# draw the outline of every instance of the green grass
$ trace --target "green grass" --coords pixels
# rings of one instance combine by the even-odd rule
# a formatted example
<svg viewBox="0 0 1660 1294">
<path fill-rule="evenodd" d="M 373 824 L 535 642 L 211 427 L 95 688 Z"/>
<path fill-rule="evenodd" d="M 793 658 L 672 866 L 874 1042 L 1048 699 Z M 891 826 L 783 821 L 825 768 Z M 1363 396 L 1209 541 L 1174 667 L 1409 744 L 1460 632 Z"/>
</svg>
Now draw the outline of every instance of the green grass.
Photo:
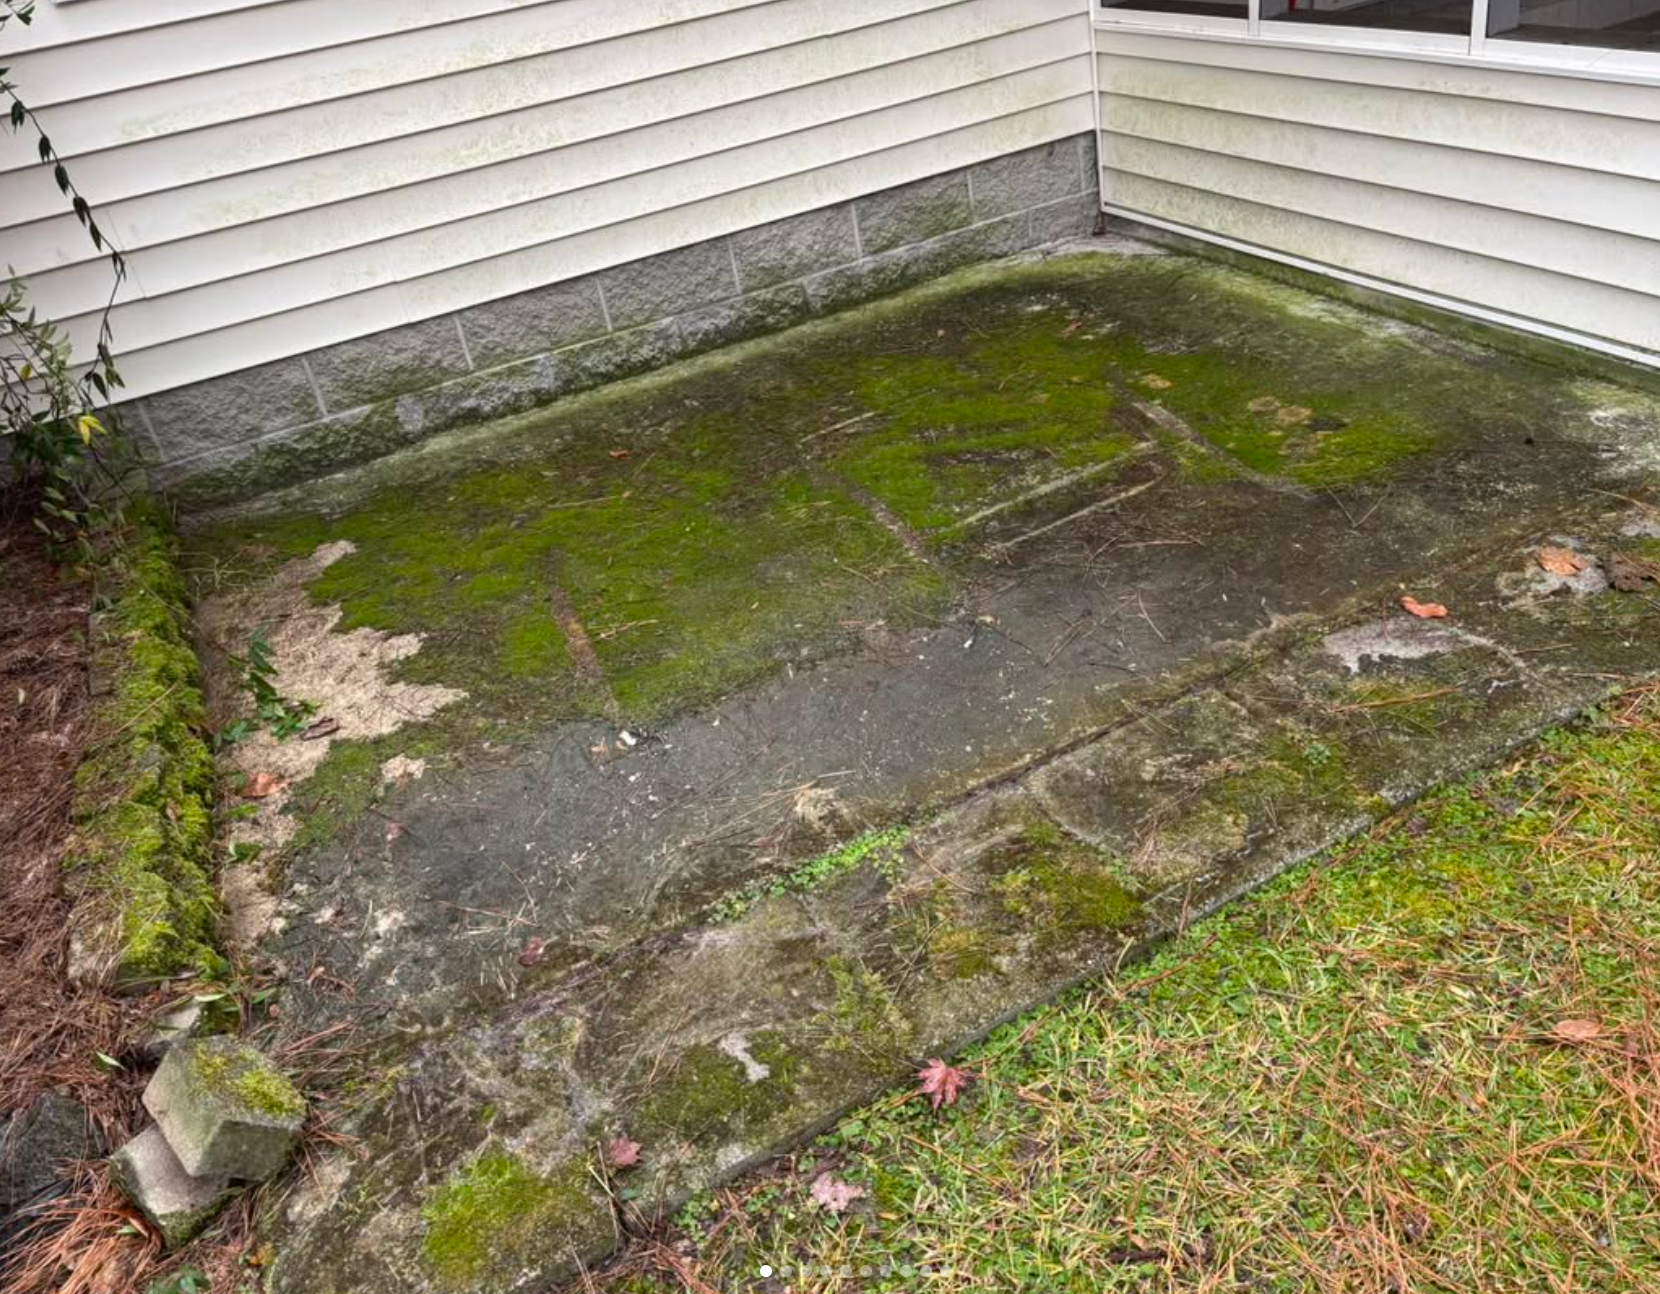
<svg viewBox="0 0 1660 1294">
<path fill-rule="evenodd" d="M 1660 1288 L 1660 691 L 1648 690 L 1581 727 L 1555 733 L 1511 765 L 1438 793 L 1359 845 L 1295 871 L 1169 944 L 1148 962 L 1002 1030 L 961 1061 L 980 1075 L 965 1100 L 937 1116 L 907 1091 L 853 1116 L 791 1164 L 688 1206 L 660 1242 L 637 1247 L 607 1277 L 610 1290 L 1434 1291 L 1630 1291 Z M 815 1174 L 829 1169 L 870 1194 L 840 1218 L 814 1207 L 807 1193 Z M 1597 1021 L 1600 1035 L 1567 1042 L 1553 1031 L 1564 1020 Z"/>
</svg>

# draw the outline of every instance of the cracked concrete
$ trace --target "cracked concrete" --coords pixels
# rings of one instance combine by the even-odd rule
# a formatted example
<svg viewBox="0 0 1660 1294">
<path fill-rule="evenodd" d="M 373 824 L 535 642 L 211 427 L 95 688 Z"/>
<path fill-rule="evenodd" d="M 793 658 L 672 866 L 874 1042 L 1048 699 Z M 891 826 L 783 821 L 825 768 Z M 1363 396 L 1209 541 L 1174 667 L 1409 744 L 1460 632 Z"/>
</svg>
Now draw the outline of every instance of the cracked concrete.
<svg viewBox="0 0 1660 1294">
<path fill-rule="evenodd" d="M 364 1155 L 330 1164 L 277 1229 L 272 1289 L 322 1294 L 515 1288 L 591 1260 L 616 1241 L 608 1206 L 586 1170 L 601 1139 L 624 1133 L 643 1146 L 642 1188 L 667 1204 L 770 1155 L 903 1074 L 1088 975 L 1109 972 L 1165 934 L 1660 665 L 1655 603 L 1587 573 L 1646 534 L 1660 408 L 1650 399 L 1479 350 L 1179 257 L 1078 255 L 974 274 L 577 403 L 556 417 L 462 437 L 218 521 L 198 542 L 206 552 L 272 554 L 267 569 L 344 539 L 357 547 L 311 588 L 348 626 L 425 635 L 398 678 L 468 696 L 385 740 L 343 744 L 289 802 L 304 845 L 287 859 L 282 930 L 262 952 L 291 983 L 286 1013 L 296 1030 L 374 1010 L 391 1058 L 351 1120 Z M 509 1182 L 521 1213 L 480 1209 L 474 1237 L 500 1260 L 455 1282 L 459 1200 L 486 1200 Z M 1553 585 L 1537 558 L 1543 545 L 1584 553 L 1586 568 Z M 1403 592 L 1450 607 L 1447 621 L 1415 621 L 1398 607 Z M 582 625 L 581 657 L 553 630 Z"/>
</svg>

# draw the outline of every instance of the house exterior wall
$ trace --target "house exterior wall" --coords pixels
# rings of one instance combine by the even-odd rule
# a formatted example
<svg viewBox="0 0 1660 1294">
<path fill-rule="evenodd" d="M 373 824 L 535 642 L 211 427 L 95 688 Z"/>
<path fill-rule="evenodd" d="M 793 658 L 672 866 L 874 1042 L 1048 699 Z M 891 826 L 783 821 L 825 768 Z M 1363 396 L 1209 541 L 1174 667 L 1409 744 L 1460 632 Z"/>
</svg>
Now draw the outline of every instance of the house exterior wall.
<svg viewBox="0 0 1660 1294">
<path fill-rule="evenodd" d="M 262 410 L 235 409 L 250 434 L 311 403 L 312 420 L 363 405 L 369 373 L 404 358 L 432 364 L 436 378 L 457 378 L 498 353 L 492 336 L 464 340 L 455 321 L 488 303 L 690 247 L 727 249 L 730 236 L 1078 136 L 1093 125 L 1087 0 L 448 0 L 266 0 L 64 0 L 40 5 L 32 28 L 6 28 L 12 72 L 131 267 L 111 320 L 130 395 L 147 398 L 252 369 L 279 375 L 307 355 L 309 394 L 270 377 L 243 390 Z M 0 235 L 8 264 L 29 279 L 34 300 L 86 347 L 109 289 L 108 268 L 78 229 L 26 136 L 0 136 Z M 610 280 L 622 309 L 599 323 L 618 333 L 637 323 L 622 276 Z M 997 203 L 981 194 L 963 223 L 978 223 Z M 853 247 L 855 260 L 893 250 L 879 242 Z M 949 212 L 910 242 L 953 228 Z M 728 256 L 724 294 L 742 291 Z M 360 344 L 388 333 L 387 348 Z"/>
<path fill-rule="evenodd" d="M 1466 60 L 1392 57 L 1379 49 L 1354 53 L 1102 27 L 1097 30 L 1103 202 L 1113 213 L 1172 225 L 1425 294 L 1660 362 L 1660 86 L 1485 66 Z"/>
</svg>

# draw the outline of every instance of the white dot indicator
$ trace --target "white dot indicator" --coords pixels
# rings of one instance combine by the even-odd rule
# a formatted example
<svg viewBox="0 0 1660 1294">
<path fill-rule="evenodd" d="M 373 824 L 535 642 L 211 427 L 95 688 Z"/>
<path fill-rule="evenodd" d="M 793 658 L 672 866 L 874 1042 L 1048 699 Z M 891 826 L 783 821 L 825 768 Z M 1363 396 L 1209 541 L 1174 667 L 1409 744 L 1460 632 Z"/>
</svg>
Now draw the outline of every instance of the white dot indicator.
<svg viewBox="0 0 1660 1294">
<path fill-rule="evenodd" d="M 773 1274 L 774 1270 L 770 1264 L 762 1264 L 759 1269 L 759 1273 L 762 1278 L 770 1278 Z"/>
</svg>

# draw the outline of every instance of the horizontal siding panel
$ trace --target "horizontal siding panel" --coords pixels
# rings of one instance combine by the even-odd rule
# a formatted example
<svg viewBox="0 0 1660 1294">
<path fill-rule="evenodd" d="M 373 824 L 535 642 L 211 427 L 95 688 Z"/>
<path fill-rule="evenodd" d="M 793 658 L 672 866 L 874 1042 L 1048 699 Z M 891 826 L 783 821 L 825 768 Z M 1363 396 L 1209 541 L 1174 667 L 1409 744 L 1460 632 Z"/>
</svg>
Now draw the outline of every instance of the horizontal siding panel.
<svg viewBox="0 0 1660 1294">
<path fill-rule="evenodd" d="M 1523 270 L 1508 262 L 1316 217 L 1155 179 L 1113 172 L 1108 200 L 1113 206 L 1327 264 L 1342 269 L 1655 352 L 1660 352 L 1660 316 L 1653 296 L 1562 276 L 1541 269 Z"/>
<path fill-rule="evenodd" d="M 1473 205 L 1405 188 L 1395 188 L 1304 170 L 1108 133 L 1102 140 L 1103 158 L 1114 174 L 1113 194 L 1124 175 L 1181 184 L 1213 194 L 1385 234 L 1512 263 L 1523 274 L 1539 269 L 1660 297 L 1660 242 L 1582 226 L 1567 231 L 1561 223 L 1498 207 Z"/>
<path fill-rule="evenodd" d="M 644 0 L 622 5 L 613 0 L 542 0 L 538 4 L 452 26 L 409 31 L 240 66 L 227 66 L 174 80 L 144 79 L 129 89 L 53 105 L 49 118 L 52 131 L 78 155 L 239 120 L 258 119 L 313 104 L 331 104 L 329 114 L 312 120 L 322 135 L 312 139 L 309 151 L 319 151 L 336 132 L 364 126 L 339 110 L 339 100 L 501 65 L 511 66 L 537 56 L 586 47 L 592 77 L 605 77 L 606 52 L 612 43 L 634 34 L 659 36 L 682 22 L 697 25 L 722 16 L 761 22 L 776 4 L 807 10 L 821 6 L 789 0 Z M 905 11 L 949 2 L 945 0 L 849 0 L 848 7 Z M 729 55 L 723 46 L 736 28 L 714 27 L 696 62 L 710 62 Z M 0 138 L 0 169 L 29 164 L 29 151 L 13 140 Z M 42 82 L 29 59 L 19 59 L 14 73 L 20 87 Z M 400 121 L 374 116 L 366 123 L 370 129 L 401 130 Z M 543 98 L 558 98 L 559 84 L 537 80 Z M 289 10 L 301 0 L 283 0 L 270 8 Z M 379 7 L 361 4 L 348 7 L 373 14 Z"/>
<path fill-rule="evenodd" d="M 1294 49 L 1245 42 L 1209 41 L 1103 31 L 1098 42 L 1104 56 L 1151 60 L 1209 68 L 1243 70 L 1276 77 L 1300 77 L 1354 86 L 1372 86 L 1509 104 L 1523 104 L 1651 122 L 1660 119 L 1660 86 L 1636 85 L 1569 76 L 1508 71 L 1472 62 L 1414 60 L 1383 56 Z M 1104 73 L 1103 88 L 1114 88 Z"/>
<path fill-rule="evenodd" d="M 1660 120 L 1639 121 L 1600 114 L 1361 84 L 1342 86 L 1311 77 L 1108 56 L 1101 58 L 1101 88 L 1112 93 L 1222 111 L 1485 152 L 1660 181 Z M 1365 61 L 1384 63 L 1397 61 L 1379 58 Z"/>
<path fill-rule="evenodd" d="M 1660 241 L 1660 204 L 1650 181 L 1440 145 L 1430 145 L 1291 122 L 1108 94 L 1102 96 L 1102 125 L 1111 134 L 1181 146 L 1485 205 L 1501 195 L 1505 207 L 1549 219 L 1605 229 Z"/>
<path fill-rule="evenodd" d="M 188 336 L 172 343 L 123 350 L 122 369 L 130 394 L 140 395 L 224 373 L 608 267 L 621 262 L 728 233 L 1090 129 L 1094 112 L 1087 90 L 1062 101 L 955 128 L 944 134 L 903 143 L 878 153 L 799 171 L 762 185 L 718 194 L 680 207 L 654 210 L 626 223 L 590 231 L 470 265 L 319 302 L 305 308 Z M 143 335 L 146 327 L 138 320 L 128 335 Z M 86 320 L 76 328 L 84 342 Z"/>
<path fill-rule="evenodd" d="M 1087 54 L 1068 60 L 762 141 L 724 153 L 692 157 L 598 186 L 504 208 L 400 236 L 384 237 L 359 247 L 214 282 L 117 308 L 111 323 L 119 335 L 166 341 L 397 281 L 413 279 L 636 218 L 659 208 L 683 205 L 810 169 L 817 169 L 974 123 L 989 122 L 1038 106 L 1089 97 Z M 52 274 L 32 281 L 41 308 L 65 317 L 73 313 L 52 291 Z M 145 269 L 143 282 L 147 293 L 156 292 Z M 947 169 L 945 163 L 921 174 Z"/>
<path fill-rule="evenodd" d="M 360 0 L 286 0 L 282 2 L 245 7 L 184 22 L 156 21 L 152 1 L 152 23 L 86 42 L 47 46 L 18 59 L 18 75 L 39 87 L 34 99 L 42 105 L 73 101 L 250 64 L 291 58 L 318 50 L 389 39 L 404 33 L 438 34 L 434 29 L 463 23 L 485 29 L 494 18 L 511 17 L 530 24 L 594 32 L 586 39 L 604 39 L 647 22 L 656 25 L 765 0 L 635 0 L 629 4 L 610 4 L 608 17 L 574 22 L 554 10 L 589 8 L 578 0 Z M 61 11 L 43 4 L 39 11 L 54 17 Z"/>
<path fill-rule="evenodd" d="M 1048 29 L 1057 20 L 1081 23 L 1074 0 L 972 0 L 967 4 L 931 10 L 809 41 L 798 41 L 732 60 L 633 82 L 482 120 L 468 120 L 460 111 L 449 80 L 426 97 L 440 100 L 422 110 L 461 124 L 413 133 L 387 141 L 113 203 L 99 181 L 121 177 L 125 163 L 142 163 L 132 173 L 153 186 L 168 169 L 189 176 L 199 138 L 192 136 L 75 161 L 77 179 L 84 191 L 100 195 L 100 221 L 129 249 L 156 245 L 435 179 L 652 126 L 735 103 L 744 103 L 853 76 L 903 75 L 905 63 L 1012 33 L 1029 49 L 1028 63 L 1077 46 L 1088 34 Z M 7 253 L 20 273 L 37 272 L 78 253 L 79 241 L 66 236 L 62 199 L 44 170 L 30 176 L 32 192 L 8 192 L 5 213 L 50 215 L 6 234 Z M 961 75 L 988 75 L 999 50 L 995 46 L 956 53 Z M 218 141 L 214 159 L 261 156 L 256 138 Z M 412 104 L 364 100 L 362 113 L 400 119 Z M 661 38 L 656 54 L 674 68 L 681 52 L 668 48 L 672 32 Z M 637 51 L 641 70 L 650 67 L 655 52 L 645 44 Z M 465 182 L 476 189 L 497 179 L 477 176 Z M 286 241 L 288 237 L 264 233 L 249 241 Z M 206 134 L 246 133 L 241 125 Z M 552 81 L 568 89 L 568 77 Z"/>
</svg>

